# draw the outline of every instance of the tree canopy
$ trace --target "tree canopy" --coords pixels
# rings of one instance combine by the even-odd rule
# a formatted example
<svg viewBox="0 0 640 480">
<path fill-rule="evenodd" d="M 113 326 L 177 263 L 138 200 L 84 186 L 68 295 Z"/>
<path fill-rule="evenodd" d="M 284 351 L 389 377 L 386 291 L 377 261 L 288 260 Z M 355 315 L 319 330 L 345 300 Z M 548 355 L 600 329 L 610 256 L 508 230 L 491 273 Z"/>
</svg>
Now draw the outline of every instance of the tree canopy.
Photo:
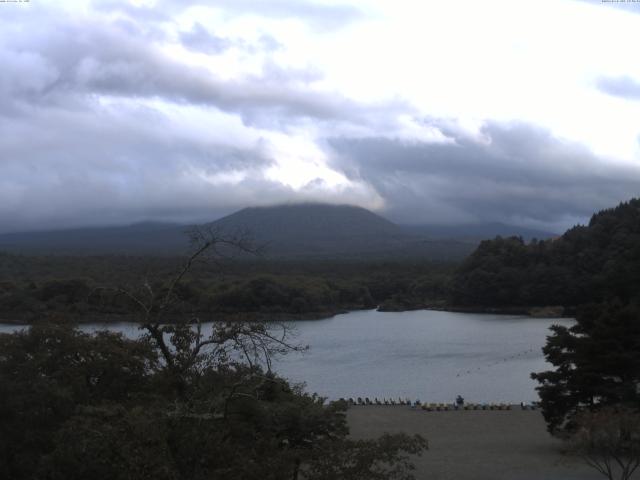
<svg viewBox="0 0 640 480">
<path fill-rule="evenodd" d="M 232 351 L 252 335 L 254 340 L 266 333 L 262 328 L 227 326 L 214 333 L 217 347 L 193 356 L 197 339 L 182 329 L 174 329 L 171 342 L 174 365 L 170 368 L 150 336 L 131 341 L 118 334 L 101 331 L 91 336 L 68 325 L 35 325 L 26 331 L 0 337 L 0 477 L 16 479 L 48 478 L 55 479 L 212 479 L 292 479 L 302 472 L 309 479 L 350 478 L 412 478 L 409 454 L 419 454 L 425 446 L 423 438 L 398 435 L 371 441 L 350 441 L 342 403 L 325 404 L 323 399 L 290 384 L 257 364 L 249 365 Z"/>
<path fill-rule="evenodd" d="M 635 408 L 640 407 L 640 308 L 636 305 L 624 305 L 614 302 L 586 306 L 581 309 L 573 327 L 553 326 L 552 333 L 543 349 L 547 361 L 554 366 L 555 370 L 531 374 L 540 384 L 538 389 L 543 409 L 543 413 L 551 433 L 568 433 L 575 430 L 575 417 L 583 410 L 596 410 L 613 405 L 625 405 Z"/>
<path fill-rule="evenodd" d="M 452 303 L 456 305 L 501 306 L 561 305 L 571 307 L 616 298 L 626 303 L 640 296 L 640 199 L 633 199 L 617 206 L 594 214 L 587 226 L 576 226 L 557 239 L 525 243 L 522 238 L 514 237 L 483 241 L 472 255 L 467 258 L 455 273 L 452 283 Z"/>
</svg>

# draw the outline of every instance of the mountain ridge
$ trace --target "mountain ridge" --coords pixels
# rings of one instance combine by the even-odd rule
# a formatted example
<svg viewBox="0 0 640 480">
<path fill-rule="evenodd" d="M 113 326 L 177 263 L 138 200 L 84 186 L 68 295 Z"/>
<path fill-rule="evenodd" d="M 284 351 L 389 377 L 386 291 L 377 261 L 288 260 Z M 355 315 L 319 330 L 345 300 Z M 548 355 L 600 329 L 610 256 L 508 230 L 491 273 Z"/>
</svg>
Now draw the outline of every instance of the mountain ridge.
<svg viewBox="0 0 640 480">
<path fill-rule="evenodd" d="M 243 230 L 250 232 L 257 244 L 266 245 L 268 255 L 276 257 L 339 257 L 343 256 L 420 257 L 449 260 L 460 259 L 470 253 L 478 240 L 477 227 L 474 234 L 464 235 L 465 226 L 443 228 L 399 225 L 373 212 L 358 206 L 315 203 L 304 203 L 257 207 L 248 207 L 204 225 L 223 232 Z M 17 253 L 76 254 L 134 254 L 167 255 L 181 254 L 187 251 L 189 243 L 186 233 L 192 225 L 158 222 L 139 222 L 125 226 L 81 228 L 0 234 L 0 250 Z M 514 234 L 518 235 L 518 227 L 512 227 Z M 448 231 L 450 235 L 443 235 L 443 231 Z"/>
</svg>

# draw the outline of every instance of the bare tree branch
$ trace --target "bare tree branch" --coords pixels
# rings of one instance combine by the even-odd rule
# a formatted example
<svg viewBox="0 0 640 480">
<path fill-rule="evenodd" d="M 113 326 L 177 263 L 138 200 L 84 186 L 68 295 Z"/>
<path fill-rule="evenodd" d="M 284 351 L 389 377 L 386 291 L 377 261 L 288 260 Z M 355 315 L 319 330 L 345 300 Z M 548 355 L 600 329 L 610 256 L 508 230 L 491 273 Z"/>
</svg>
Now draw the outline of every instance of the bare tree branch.
<svg viewBox="0 0 640 480">
<path fill-rule="evenodd" d="M 193 249 L 187 259 L 166 284 L 166 288 L 160 288 L 146 277 L 138 291 L 131 288 L 119 287 L 112 290 L 128 299 L 139 310 L 140 326 L 160 352 L 166 368 L 182 377 L 192 368 L 199 369 L 199 365 L 226 364 L 241 361 L 245 363 L 253 370 L 262 365 L 269 373 L 272 369 L 272 357 L 292 351 L 302 351 L 308 348 L 295 345 L 289 341 L 290 329 L 283 324 L 272 324 L 233 322 L 214 322 L 210 335 L 204 336 L 199 318 L 176 322 L 176 318 L 165 320 L 179 299 L 178 288 L 198 261 L 217 262 L 231 252 L 256 255 L 262 250 L 255 246 L 247 230 L 239 230 L 230 235 L 208 225 L 193 228 L 189 233 Z"/>
</svg>

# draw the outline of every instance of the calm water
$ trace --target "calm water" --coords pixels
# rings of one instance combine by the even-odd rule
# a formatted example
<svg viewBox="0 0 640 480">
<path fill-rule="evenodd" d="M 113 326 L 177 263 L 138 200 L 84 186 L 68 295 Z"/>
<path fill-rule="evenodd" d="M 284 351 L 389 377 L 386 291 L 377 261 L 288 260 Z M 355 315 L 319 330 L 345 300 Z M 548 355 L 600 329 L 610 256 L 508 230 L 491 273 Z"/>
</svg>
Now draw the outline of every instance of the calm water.
<svg viewBox="0 0 640 480">
<path fill-rule="evenodd" d="M 303 354 L 291 354 L 275 362 L 275 369 L 282 375 L 295 382 L 306 382 L 308 390 L 331 398 L 364 396 L 375 397 L 406 397 L 433 402 L 451 402 L 458 393 L 468 401 L 516 403 L 537 400 L 534 381 L 529 378 L 530 373 L 548 368 L 541 353 L 550 324 L 572 325 L 571 319 L 536 319 L 527 317 L 426 311 L 396 312 L 357 311 L 323 320 L 289 322 L 296 327 L 298 343 L 310 345 L 310 350 Z M 107 326 L 134 338 L 139 332 L 135 324 L 121 323 Z M 101 323 L 82 327 L 90 331 L 105 328 Z M 0 332 L 14 330 L 16 326 L 0 325 Z"/>
</svg>

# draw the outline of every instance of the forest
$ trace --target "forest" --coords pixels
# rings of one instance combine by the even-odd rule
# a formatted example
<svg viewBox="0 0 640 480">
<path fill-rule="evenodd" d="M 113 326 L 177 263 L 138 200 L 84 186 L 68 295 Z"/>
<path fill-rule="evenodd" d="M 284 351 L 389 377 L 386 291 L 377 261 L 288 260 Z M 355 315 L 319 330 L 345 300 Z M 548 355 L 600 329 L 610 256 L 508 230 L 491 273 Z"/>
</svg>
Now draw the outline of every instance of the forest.
<svg viewBox="0 0 640 480">
<path fill-rule="evenodd" d="M 321 318 L 349 310 L 381 307 L 388 309 L 406 309 L 445 305 L 448 281 L 455 265 L 422 260 L 414 263 L 407 261 L 362 262 L 300 261 L 271 261 L 252 258 L 222 260 L 215 263 L 204 262 L 196 264 L 181 284 L 179 292 L 180 302 L 172 306 L 175 316 L 191 315 L 206 320 L 222 318 L 253 319 Z M 88 257 L 50 256 L 25 256 L 3 253 L 0 257 L 0 272 L 4 280 L 0 284 L 0 320 L 12 322 L 40 322 L 48 317 L 63 316 L 80 322 L 121 319 L 131 315 L 131 301 L 120 293 L 122 289 L 136 285 L 143 278 L 159 287 L 184 259 L 180 257 L 103 256 Z"/>
<path fill-rule="evenodd" d="M 616 299 L 624 303 L 638 300 L 640 293 L 640 199 L 633 199 L 617 206 L 594 214 L 587 225 L 573 227 L 558 238 L 544 241 L 531 240 L 528 244 L 518 237 L 500 238 L 483 241 L 476 250 L 460 266 L 452 277 L 450 287 L 450 302 L 454 305 L 499 306 L 559 305 L 571 308 L 588 303 Z"/>
<path fill-rule="evenodd" d="M 320 318 L 353 309 L 408 310 L 422 308 L 445 308 L 483 311 L 491 310 L 527 313 L 532 307 L 561 306 L 567 315 L 575 314 L 579 305 L 613 299 L 626 303 L 636 299 L 640 290 L 640 200 L 633 199 L 614 208 L 595 213 L 587 225 L 573 227 L 556 239 L 526 242 L 520 237 L 499 237 L 481 242 L 477 249 L 462 262 L 399 258 L 376 261 L 368 260 L 267 259 L 256 255 L 196 263 L 180 285 L 179 302 L 172 307 L 176 316 L 192 315 L 204 319 L 257 319 Z M 80 321 L 110 320 L 127 317 L 131 309 L 130 300 L 118 293 L 144 279 L 160 288 L 168 275 L 184 261 L 184 257 L 105 255 L 91 256 L 20 255 L 3 253 L 0 258 L 0 319 L 9 322 L 39 322 L 49 317 L 62 316 Z"/>
</svg>

